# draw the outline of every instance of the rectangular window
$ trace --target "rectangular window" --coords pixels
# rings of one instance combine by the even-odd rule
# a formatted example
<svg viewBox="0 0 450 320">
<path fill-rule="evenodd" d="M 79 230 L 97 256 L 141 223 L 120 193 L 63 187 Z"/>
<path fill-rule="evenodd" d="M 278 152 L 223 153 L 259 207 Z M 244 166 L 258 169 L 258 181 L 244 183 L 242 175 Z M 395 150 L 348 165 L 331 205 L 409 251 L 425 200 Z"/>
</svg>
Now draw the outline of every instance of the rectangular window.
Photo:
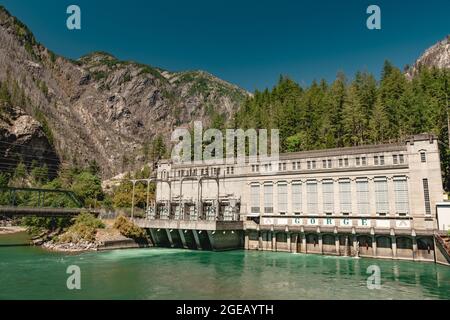
<svg viewBox="0 0 450 320">
<path fill-rule="evenodd" d="M 374 165 L 379 165 L 379 157 L 378 156 L 374 156 Z"/>
<path fill-rule="evenodd" d="M 340 205 L 340 209 L 341 213 L 351 213 L 352 209 L 351 188 L 351 184 L 349 179 L 342 179 L 340 180 L 339 181 L 339 185 Z"/>
<path fill-rule="evenodd" d="M 362 165 L 365 166 L 367 165 L 367 158 L 366 157 L 362 157 L 361 159 L 362 161 Z"/>
<path fill-rule="evenodd" d="M 317 181 L 313 180 L 315 181 L 308 181 L 306 186 L 307 190 L 306 189 L 307 195 L 307 214 L 311 214 L 314 215 L 318 213 L 318 200 L 317 185 Z"/>
<path fill-rule="evenodd" d="M 292 185 L 292 204 L 293 208 L 292 209 L 294 213 L 301 213 L 302 211 L 302 186 L 301 182 L 293 182 Z"/>
<path fill-rule="evenodd" d="M 384 156 L 380 156 L 380 165 L 384 165 L 385 163 L 385 161 Z"/>
<path fill-rule="evenodd" d="M 375 188 L 375 192 L 376 206 L 377 214 L 387 214 L 389 211 L 388 188 L 387 179 L 385 178 L 376 178 L 374 181 Z"/>
<path fill-rule="evenodd" d="M 331 180 L 325 180 L 322 182 L 323 200 L 323 207 L 324 213 L 333 213 L 334 211 L 334 188 L 333 181 Z"/>
<path fill-rule="evenodd" d="M 343 165 L 343 159 L 339 159 L 338 161 L 339 163 L 339 167 L 342 167 Z"/>
<path fill-rule="evenodd" d="M 346 167 L 350 166 L 349 165 L 349 159 L 348 158 L 344 159 L 345 168 Z"/>
<path fill-rule="evenodd" d="M 260 213 L 260 185 L 258 184 L 252 184 L 251 187 L 251 213 Z"/>
<path fill-rule="evenodd" d="M 316 161 L 314 161 L 316 160 L 312 161 L 312 169 L 316 169 Z"/>
<path fill-rule="evenodd" d="M 357 195 L 358 213 L 362 215 L 368 215 L 370 206 L 369 205 L 369 197 L 368 180 L 366 179 L 359 179 L 356 181 Z"/>
<path fill-rule="evenodd" d="M 429 188 L 428 179 L 423 179 L 424 200 L 425 202 L 425 211 L 426 215 L 431 215 L 431 208 L 430 199 Z"/>
<path fill-rule="evenodd" d="M 273 213 L 273 184 L 264 184 L 264 212 L 267 213 Z"/>
<path fill-rule="evenodd" d="M 287 189 L 287 184 L 285 183 L 279 183 L 278 186 L 278 209 L 279 213 L 286 213 L 287 211 L 288 200 Z"/>
<path fill-rule="evenodd" d="M 356 157 L 356 166 L 360 166 L 361 162 L 360 163 L 361 158 L 360 157 Z"/>
<path fill-rule="evenodd" d="M 399 160 L 400 164 L 404 164 L 405 160 L 404 159 L 404 155 L 399 155 Z"/>
<path fill-rule="evenodd" d="M 422 164 L 423 163 L 427 162 L 426 161 L 426 153 L 425 152 L 421 152 L 420 155 Z"/>
<path fill-rule="evenodd" d="M 322 160 L 322 166 L 323 168 L 327 168 L 327 161 L 326 160 Z"/>
<path fill-rule="evenodd" d="M 407 178 L 405 177 L 395 177 L 394 180 L 394 188 L 395 198 L 396 212 L 399 214 L 408 214 L 409 210 L 409 200 L 408 191 Z"/>
<path fill-rule="evenodd" d="M 398 164 L 398 156 L 397 155 L 393 155 L 393 163 L 394 165 Z"/>
<path fill-rule="evenodd" d="M 332 160 L 328 160 L 328 168 L 332 168 Z"/>
</svg>

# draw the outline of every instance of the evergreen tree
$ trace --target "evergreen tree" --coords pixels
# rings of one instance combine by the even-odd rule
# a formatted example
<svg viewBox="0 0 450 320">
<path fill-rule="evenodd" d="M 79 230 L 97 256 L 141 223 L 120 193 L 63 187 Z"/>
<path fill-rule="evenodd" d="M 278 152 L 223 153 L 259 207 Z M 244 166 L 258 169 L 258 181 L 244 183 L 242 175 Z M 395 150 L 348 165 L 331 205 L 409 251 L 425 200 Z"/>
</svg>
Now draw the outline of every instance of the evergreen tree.
<svg viewBox="0 0 450 320">
<path fill-rule="evenodd" d="M 348 90 L 345 102 L 343 108 L 343 119 L 342 123 L 344 134 L 344 144 L 348 146 L 354 146 L 363 144 L 367 135 L 367 121 L 361 104 L 358 95 L 357 87 L 354 83 Z"/>
<path fill-rule="evenodd" d="M 373 111 L 371 118 L 369 122 L 369 133 L 370 141 L 376 144 L 381 143 L 387 141 L 388 137 L 389 127 L 389 122 L 385 111 L 381 102 L 377 102 Z"/>
</svg>

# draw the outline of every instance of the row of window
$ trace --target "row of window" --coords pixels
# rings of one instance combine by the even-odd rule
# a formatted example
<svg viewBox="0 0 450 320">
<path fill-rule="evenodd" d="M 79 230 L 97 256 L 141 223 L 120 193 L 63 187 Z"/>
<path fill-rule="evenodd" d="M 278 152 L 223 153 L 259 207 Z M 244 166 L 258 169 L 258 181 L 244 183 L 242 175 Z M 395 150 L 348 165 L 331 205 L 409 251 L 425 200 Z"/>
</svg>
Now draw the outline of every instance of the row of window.
<svg viewBox="0 0 450 320">
<path fill-rule="evenodd" d="M 370 215 L 370 209 L 369 182 L 367 178 L 361 178 L 356 180 L 356 187 L 355 194 L 352 193 L 351 183 L 350 179 L 340 179 L 337 184 L 332 180 L 322 180 L 322 199 L 323 213 L 327 214 L 331 214 L 335 213 L 335 192 L 339 193 L 338 194 L 340 213 L 344 215 L 348 215 L 352 213 L 352 199 L 355 199 L 357 206 L 357 214 L 364 215 Z M 318 209 L 318 182 L 315 180 L 310 180 L 305 183 L 293 181 L 291 188 L 291 195 L 288 194 L 288 190 L 287 183 L 281 182 L 277 184 L 278 206 L 278 213 L 285 214 L 288 212 L 288 198 L 291 197 L 292 211 L 295 215 L 304 212 L 311 214 L 319 214 Z M 407 215 L 409 211 L 409 205 L 408 186 L 406 177 L 394 177 L 395 212 L 400 215 Z M 387 177 L 374 178 L 375 205 L 377 214 L 384 216 L 389 213 L 389 195 Z M 273 213 L 274 183 L 267 183 L 263 185 L 264 205 L 264 213 Z M 252 184 L 250 193 L 251 213 L 261 213 L 260 208 L 260 184 Z M 303 192 L 306 192 L 306 204 L 302 204 Z"/>
<path fill-rule="evenodd" d="M 255 164 L 251 166 L 251 170 L 253 173 L 260 172 L 260 168 L 263 168 L 267 172 L 272 170 L 272 165 L 268 164 L 262 165 Z M 375 166 L 379 166 L 385 165 L 385 155 L 373 156 L 373 163 Z M 338 168 L 345 168 L 350 166 L 350 158 L 338 158 L 337 161 Z M 403 164 L 405 163 L 405 156 L 402 154 L 397 154 L 392 156 L 394 165 Z M 368 166 L 368 161 L 367 157 L 363 156 L 364 157 L 355 157 L 355 165 L 359 167 L 360 166 Z M 314 160 L 306 160 L 306 169 L 311 170 L 317 169 L 320 161 Z M 333 168 L 333 160 L 329 159 L 320 160 L 322 164 L 321 168 L 325 169 L 329 169 Z M 302 168 L 301 161 L 296 161 L 291 163 L 292 170 L 299 170 Z M 287 171 L 288 167 L 286 162 L 282 162 L 278 164 L 278 171 Z"/>
<path fill-rule="evenodd" d="M 258 173 L 262 169 L 266 172 L 272 172 L 272 166 L 271 162 L 266 164 L 251 164 L 251 173 Z M 186 169 L 184 170 L 177 170 L 174 175 L 175 177 L 193 176 L 197 176 L 197 169 Z M 213 175 L 220 175 L 220 168 L 203 168 L 199 170 L 200 175 L 204 176 Z M 402 154 L 394 154 L 392 157 L 392 162 L 394 165 L 405 164 L 405 156 Z M 373 164 L 376 166 L 381 166 L 385 165 L 385 155 L 377 155 L 373 157 Z M 367 157 L 364 156 L 355 158 L 355 165 L 358 166 L 368 166 L 368 161 Z M 338 168 L 350 167 L 350 162 L 349 158 L 339 158 L 337 162 Z M 305 167 L 309 170 L 313 170 L 318 168 L 318 161 L 314 160 L 308 160 Z M 330 159 L 323 159 L 321 168 L 325 169 L 329 169 L 333 168 L 333 161 Z M 300 161 L 296 161 L 291 163 L 292 170 L 301 170 L 302 166 Z M 278 171 L 288 171 L 288 166 L 286 162 L 280 162 L 278 165 Z M 234 166 L 230 166 L 225 168 L 226 175 L 234 175 Z M 420 154 L 421 162 L 426 162 L 426 154 L 423 150 Z M 167 173 L 161 173 L 161 177 L 166 178 Z"/>
</svg>

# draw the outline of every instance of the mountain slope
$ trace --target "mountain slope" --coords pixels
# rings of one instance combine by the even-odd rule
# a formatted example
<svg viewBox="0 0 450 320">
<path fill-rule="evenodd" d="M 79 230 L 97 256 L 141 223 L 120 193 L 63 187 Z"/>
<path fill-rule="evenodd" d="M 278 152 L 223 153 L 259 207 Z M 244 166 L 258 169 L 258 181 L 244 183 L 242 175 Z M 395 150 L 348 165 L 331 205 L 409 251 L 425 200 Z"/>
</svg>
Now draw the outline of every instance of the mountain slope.
<svg viewBox="0 0 450 320">
<path fill-rule="evenodd" d="M 407 77 L 411 78 L 416 75 L 420 67 L 429 67 L 427 68 L 435 67 L 441 69 L 445 68 L 450 69 L 450 35 L 443 40 L 437 43 L 431 47 L 427 49 L 421 57 L 417 59 L 414 65 L 407 70 Z"/>
<path fill-rule="evenodd" d="M 174 127 L 190 124 L 193 120 L 201 120 L 207 125 L 216 115 L 228 119 L 250 93 L 202 71 L 174 73 L 134 62 L 121 61 L 109 54 L 101 52 L 94 52 L 74 61 L 56 55 L 37 42 L 27 27 L 0 6 L 0 81 L 7 83 L 11 91 L 16 90 L 24 97 L 22 105 L 16 105 L 31 115 L 41 114 L 51 130 L 56 150 L 62 162 L 82 164 L 95 159 L 101 167 L 105 178 L 141 165 L 146 161 L 145 146 L 160 133 L 167 142 Z"/>
</svg>

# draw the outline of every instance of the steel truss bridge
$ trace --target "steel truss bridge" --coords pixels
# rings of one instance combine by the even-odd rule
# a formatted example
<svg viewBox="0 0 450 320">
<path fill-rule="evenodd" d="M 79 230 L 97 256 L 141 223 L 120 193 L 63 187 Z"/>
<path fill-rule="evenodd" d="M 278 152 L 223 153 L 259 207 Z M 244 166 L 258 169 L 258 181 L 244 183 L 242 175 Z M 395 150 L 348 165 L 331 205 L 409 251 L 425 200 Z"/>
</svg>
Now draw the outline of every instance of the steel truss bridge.
<svg viewBox="0 0 450 320">
<path fill-rule="evenodd" d="M 89 212 L 98 215 L 98 211 L 90 209 L 83 208 L 83 203 L 72 191 L 59 189 L 25 188 L 17 187 L 0 187 L 0 216 L 12 217 L 13 216 L 27 216 L 50 217 L 66 217 L 75 216 L 83 212 Z M 53 202 L 51 206 L 46 205 L 46 200 L 55 195 L 62 197 L 60 199 L 70 203 L 71 207 L 64 206 L 60 203 L 56 205 Z M 20 196 L 26 194 L 32 199 L 27 199 L 24 204 L 20 202 Z"/>
</svg>

